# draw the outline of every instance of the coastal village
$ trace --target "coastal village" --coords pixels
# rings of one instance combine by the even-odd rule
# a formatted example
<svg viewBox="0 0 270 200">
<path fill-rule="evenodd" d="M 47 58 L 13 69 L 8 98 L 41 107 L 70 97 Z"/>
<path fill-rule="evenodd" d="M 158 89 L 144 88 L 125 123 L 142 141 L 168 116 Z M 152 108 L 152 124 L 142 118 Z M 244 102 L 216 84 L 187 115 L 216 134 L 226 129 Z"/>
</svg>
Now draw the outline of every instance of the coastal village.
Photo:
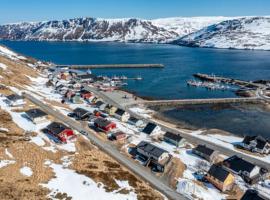
<svg viewBox="0 0 270 200">
<path fill-rule="evenodd" d="M 120 90 L 127 78 L 122 76 L 107 77 L 94 74 L 90 71 L 65 68 L 52 67 L 46 63 L 35 61 L 28 63 L 27 59 L 7 49 L 2 46 L 1 76 L 11 76 L 13 67 L 8 63 L 23 62 L 30 74 L 20 75 L 27 79 L 27 84 L 14 81 L 10 84 L 7 80 L 1 81 L 0 100 L 1 109 L 9 114 L 16 125 L 24 129 L 22 139 L 38 146 L 53 154 L 59 154 L 58 150 L 70 152 L 54 163 L 48 159 L 43 165 L 53 168 L 55 173 L 69 169 L 66 173 L 75 173 L 69 167 L 77 168 L 71 163 L 79 158 L 69 153 L 86 148 L 75 146 L 78 142 L 83 143 L 91 142 L 102 150 L 99 144 L 103 144 L 113 149 L 133 163 L 142 167 L 142 169 L 156 177 L 175 191 L 188 199 L 237 199 L 241 200 L 254 199 L 268 200 L 270 195 L 270 141 L 260 136 L 246 136 L 242 138 L 225 133 L 221 134 L 212 130 L 187 130 L 154 118 L 154 111 L 143 105 L 143 99 L 127 92 Z M 126 180 L 118 180 L 122 177 L 113 178 L 118 184 L 119 193 L 109 189 L 111 199 L 151 199 L 152 194 L 157 199 L 167 198 L 156 191 L 150 190 L 148 185 L 143 183 L 131 185 L 130 176 L 121 176 Z M 51 199 L 57 192 L 78 199 L 85 199 L 71 191 L 71 187 L 58 186 L 62 183 L 61 176 L 56 174 L 56 178 L 48 179 L 42 185 L 49 190 L 57 188 L 57 191 L 51 192 Z M 0 170 L 11 167 L 16 163 L 6 144 L 4 149 L 6 155 L 0 154 Z M 35 172 L 25 163 L 25 167 L 21 169 L 26 177 L 34 176 Z M 91 179 L 95 174 L 90 170 L 93 163 L 89 163 L 90 168 L 81 170 L 80 176 L 88 174 Z M 8 136 L 9 130 L 3 122 L 0 132 Z M 105 178 L 96 177 L 97 182 L 101 182 L 104 188 L 108 187 Z M 86 182 L 76 186 L 76 188 L 83 187 L 90 183 Z M 59 163 L 64 158 L 65 167 L 61 167 Z M 116 168 L 120 168 L 119 164 L 110 161 L 110 165 L 117 165 Z M 91 150 L 98 154 L 96 149 L 91 146 Z M 144 190 L 149 196 L 143 197 Z M 99 142 L 91 141 L 93 137 Z M 99 186 L 95 186 L 98 194 Z M 88 194 L 85 188 L 83 194 Z M 75 184 L 77 180 L 73 174 Z M 77 161 L 79 166 L 84 165 Z M 107 169 L 113 170 L 114 166 Z M 142 77 L 136 77 L 139 81 Z M 0 172 L 0 178 L 4 175 Z M 224 148 L 228 149 L 225 153 Z M 89 159 L 87 156 L 82 158 Z M 91 170 L 95 171 L 95 167 Z"/>
</svg>

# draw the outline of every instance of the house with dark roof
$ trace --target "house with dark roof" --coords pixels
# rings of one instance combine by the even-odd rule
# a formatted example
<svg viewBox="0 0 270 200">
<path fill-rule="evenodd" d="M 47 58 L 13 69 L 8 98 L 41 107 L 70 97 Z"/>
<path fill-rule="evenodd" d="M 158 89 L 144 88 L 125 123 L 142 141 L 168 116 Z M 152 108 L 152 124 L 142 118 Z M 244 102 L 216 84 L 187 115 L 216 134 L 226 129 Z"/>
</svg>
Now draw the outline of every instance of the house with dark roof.
<svg viewBox="0 0 270 200">
<path fill-rule="evenodd" d="M 136 118 L 131 116 L 128 120 L 128 123 L 137 127 L 143 127 L 144 123 L 142 120 Z"/>
<path fill-rule="evenodd" d="M 89 99 L 92 95 L 92 93 L 90 91 L 83 89 L 80 91 L 81 98 L 85 99 Z"/>
<path fill-rule="evenodd" d="M 102 101 L 98 101 L 95 103 L 95 107 L 102 111 L 104 111 L 106 106 L 108 105 Z"/>
<path fill-rule="evenodd" d="M 126 139 L 126 133 L 125 133 L 121 131 L 117 131 L 119 132 L 115 132 L 110 135 L 109 139 L 113 140 L 117 140 L 117 141 Z"/>
<path fill-rule="evenodd" d="M 161 130 L 161 128 L 157 125 L 153 123 L 149 122 L 142 131 L 144 133 L 148 135 L 153 135 L 159 133 Z"/>
<path fill-rule="evenodd" d="M 95 118 L 94 125 L 95 127 L 105 132 L 107 132 L 111 130 L 116 128 L 116 124 L 110 121 L 100 117 L 99 116 L 96 120 Z"/>
<path fill-rule="evenodd" d="M 260 167 L 241 158 L 235 155 L 235 156 L 230 157 L 227 159 L 223 161 L 223 166 L 227 169 L 233 173 L 240 175 L 247 183 L 252 184 L 253 184 L 259 180 L 261 176 L 260 171 L 261 171 Z"/>
<path fill-rule="evenodd" d="M 193 149 L 192 152 L 197 155 L 201 157 L 210 162 L 213 162 L 218 156 L 218 152 L 212 149 L 207 147 L 204 145 L 199 145 Z"/>
<path fill-rule="evenodd" d="M 221 166 L 220 166 L 213 164 L 207 173 L 205 177 L 208 181 L 221 191 L 224 192 L 232 189 L 233 186 L 235 182 L 235 178 L 232 173 L 227 170 Z"/>
<path fill-rule="evenodd" d="M 127 122 L 130 116 L 130 114 L 124 110 L 119 108 L 118 108 L 115 113 L 114 116 L 117 120 L 118 119 L 123 122 Z"/>
<path fill-rule="evenodd" d="M 185 144 L 186 140 L 178 134 L 175 134 L 170 132 L 166 132 L 163 137 L 164 141 L 171 144 L 175 145 L 177 147 L 183 146 Z"/>
<path fill-rule="evenodd" d="M 270 142 L 261 136 L 245 136 L 244 141 L 243 139 L 242 144 L 241 146 L 245 149 L 254 152 L 264 154 L 269 154 L 270 152 Z"/>
<path fill-rule="evenodd" d="M 242 197 L 241 200 L 270 200 L 270 198 L 265 196 L 266 195 L 263 195 L 257 191 L 252 189 L 248 189 Z"/>
<path fill-rule="evenodd" d="M 79 120 L 86 120 L 90 117 L 91 113 L 87 110 L 82 108 L 77 107 L 79 108 L 74 109 L 73 112 L 75 118 Z"/>
<path fill-rule="evenodd" d="M 137 148 L 137 152 L 149 158 L 153 159 L 157 161 L 159 161 L 163 160 L 163 159 L 168 157 L 169 153 L 167 151 L 160 148 L 148 142 L 144 141 L 143 141 L 139 143 L 136 148 Z"/>
<path fill-rule="evenodd" d="M 55 137 L 59 139 L 61 142 L 65 143 L 69 140 L 76 138 L 76 136 L 72 130 L 65 125 L 61 123 L 56 122 L 52 122 L 52 123 L 48 125 L 45 129 L 46 133 L 50 134 Z"/>
<path fill-rule="evenodd" d="M 36 124 L 41 123 L 47 120 L 46 119 L 47 114 L 41 110 L 37 108 L 33 109 L 31 109 L 25 112 L 26 117 L 32 121 L 32 122 Z"/>
<path fill-rule="evenodd" d="M 16 94 L 12 94 L 7 96 L 6 95 L 5 103 L 9 106 L 13 107 L 17 106 L 21 106 L 25 104 L 24 98 L 21 96 Z"/>
<path fill-rule="evenodd" d="M 85 82 L 92 83 L 96 81 L 97 77 L 96 75 L 92 74 L 80 74 L 82 75 L 77 75 L 77 79 L 81 82 Z"/>
</svg>

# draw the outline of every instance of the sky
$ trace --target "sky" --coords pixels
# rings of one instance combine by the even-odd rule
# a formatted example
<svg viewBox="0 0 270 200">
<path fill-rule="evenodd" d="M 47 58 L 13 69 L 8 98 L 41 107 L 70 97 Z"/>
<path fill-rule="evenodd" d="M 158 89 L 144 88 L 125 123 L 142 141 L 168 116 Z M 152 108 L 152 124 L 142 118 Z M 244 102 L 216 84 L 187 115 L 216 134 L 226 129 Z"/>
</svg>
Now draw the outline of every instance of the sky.
<svg viewBox="0 0 270 200">
<path fill-rule="evenodd" d="M 89 17 L 112 18 L 134 17 L 139 18 L 150 19 L 167 17 L 188 16 L 241 16 L 270 15 L 270 0 L 0 0 L 0 24 L 27 21 L 38 21 L 55 20 L 68 19 L 78 17 Z"/>
</svg>

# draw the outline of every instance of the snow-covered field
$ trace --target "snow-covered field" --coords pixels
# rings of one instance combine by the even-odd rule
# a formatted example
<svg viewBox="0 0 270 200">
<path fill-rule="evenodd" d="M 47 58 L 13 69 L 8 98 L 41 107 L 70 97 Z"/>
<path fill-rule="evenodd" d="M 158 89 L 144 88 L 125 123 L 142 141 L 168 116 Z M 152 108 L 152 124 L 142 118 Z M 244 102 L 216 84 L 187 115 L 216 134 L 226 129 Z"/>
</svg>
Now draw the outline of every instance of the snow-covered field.
<svg viewBox="0 0 270 200">
<path fill-rule="evenodd" d="M 125 181 L 116 181 L 120 188 L 116 191 L 110 192 L 106 192 L 103 185 L 95 182 L 91 179 L 83 175 L 78 174 L 73 170 L 65 168 L 61 165 L 53 163 L 49 161 L 45 163 L 48 167 L 52 168 L 55 174 L 55 178 L 51 179 L 47 184 L 42 184 L 42 186 L 47 188 L 51 190 L 50 196 L 54 196 L 52 195 L 59 192 L 65 193 L 70 197 L 75 200 L 89 200 L 89 198 L 96 200 L 103 200 L 107 199 L 116 200 L 120 200 L 124 199 L 129 200 L 133 200 L 137 199 L 137 195 L 133 192 L 133 188 Z M 131 192 L 127 194 L 121 194 L 117 192 L 123 189 L 126 189 Z"/>
</svg>

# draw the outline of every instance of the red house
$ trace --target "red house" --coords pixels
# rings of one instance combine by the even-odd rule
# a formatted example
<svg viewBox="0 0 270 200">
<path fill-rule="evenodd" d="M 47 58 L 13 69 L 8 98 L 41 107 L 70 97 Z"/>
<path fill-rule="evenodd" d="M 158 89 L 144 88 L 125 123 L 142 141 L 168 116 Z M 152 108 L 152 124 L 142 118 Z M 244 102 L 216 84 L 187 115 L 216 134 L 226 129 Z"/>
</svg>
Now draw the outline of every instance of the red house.
<svg viewBox="0 0 270 200">
<path fill-rule="evenodd" d="M 126 138 L 126 134 L 124 132 L 120 131 L 119 132 L 113 133 L 112 132 L 111 139 L 114 140 L 124 140 Z"/>
<path fill-rule="evenodd" d="M 46 127 L 47 132 L 60 140 L 61 142 L 65 143 L 68 141 L 66 140 L 71 140 L 76 138 L 76 136 L 72 130 L 63 124 L 62 123 L 54 122 L 50 124 Z"/>
<path fill-rule="evenodd" d="M 105 132 L 107 132 L 115 128 L 116 128 L 116 124 L 110 121 L 100 117 L 98 118 L 94 121 L 95 128 L 96 127 L 100 129 Z"/>
<path fill-rule="evenodd" d="M 82 90 L 80 93 L 82 98 L 84 99 L 88 99 L 92 96 L 91 92 L 90 92 L 86 90 Z"/>
</svg>

